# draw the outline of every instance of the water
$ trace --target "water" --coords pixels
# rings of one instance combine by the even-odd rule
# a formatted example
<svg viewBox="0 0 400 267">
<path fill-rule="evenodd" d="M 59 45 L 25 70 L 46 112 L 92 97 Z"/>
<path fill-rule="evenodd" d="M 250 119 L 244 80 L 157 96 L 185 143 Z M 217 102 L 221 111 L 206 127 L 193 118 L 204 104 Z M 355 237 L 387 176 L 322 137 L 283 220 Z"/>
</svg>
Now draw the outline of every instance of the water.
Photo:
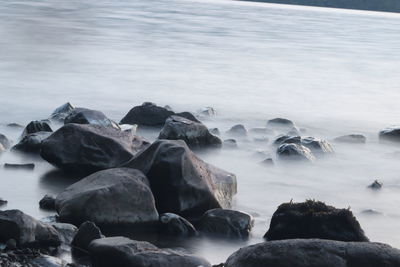
<svg viewBox="0 0 400 267">
<path fill-rule="evenodd" d="M 288 6 L 230 1 L 141 1 L 137 0 L 103 1 L 51 0 L 23 1 L 9 0 L 0 2 L 0 124 L 15 122 L 25 124 L 31 120 L 46 118 L 54 108 L 68 101 L 77 106 L 99 109 L 118 122 L 132 106 L 148 101 L 170 105 L 176 110 L 195 111 L 205 106 L 214 106 L 218 111 L 218 116 L 204 121 L 209 127 L 218 127 L 223 132 L 236 123 L 244 123 L 248 128 L 265 126 L 266 120 L 278 116 L 291 118 L 310 135 L 330 139 L 342 134 L 361 133 L 367 136 L 368 144 L 359 146 L 334 144 L 336 156 L 322 160 L 311 166 L 276 166 L 272 168 L 262 167 L 252 155 L 256 150 L 274 151 L 270 145 L 252 142 L 253 135 L 239 142 L 240 149 L 201 155 L 205 160 L 237 174 L 239 189 L 234 208 L 256 214 L 256 226 L 248 243 L 259 242 L 266 231 L 272 214 L 281 202 L 317 199 L 339 207 L 351 207 L 370 239 L 400 247 L 400 231 L 397 226 L 400 219 L 400 210 L 397 204 L 400 194 L 400 179 L 398 171 L 398 159 L 392 156 L 400 147 L 378 143 L 377 132 L 382 128 L 399 122 L 400 76 L 400 15 L 384 13 Z M 8 153 L 1 156 L 0 163 L 35 161 L 37 165 L 34 172 L 0 170 L 1 187 L 0 196 L 10 202 L 6 208 L 19 208 L 39 219 L 50 214 L 38 209 L 38 202 L 45 193 L 57 193 L 73 181 L 39 159 L 28 159 Z M 215 263 L 223 262 L 228 255 L 245 243 L 218 242 L 203 240 L 190 245 L 189 249 Z M 384 184 L 383 191 L 373 192 L 365 187 L 378 177 Z M 2 126 L 0 131 L 17 141 L 20 131 Z M 373 216 L 362 214 L 364 209 L 374 209 L 382 214 Z"/>
</svg>

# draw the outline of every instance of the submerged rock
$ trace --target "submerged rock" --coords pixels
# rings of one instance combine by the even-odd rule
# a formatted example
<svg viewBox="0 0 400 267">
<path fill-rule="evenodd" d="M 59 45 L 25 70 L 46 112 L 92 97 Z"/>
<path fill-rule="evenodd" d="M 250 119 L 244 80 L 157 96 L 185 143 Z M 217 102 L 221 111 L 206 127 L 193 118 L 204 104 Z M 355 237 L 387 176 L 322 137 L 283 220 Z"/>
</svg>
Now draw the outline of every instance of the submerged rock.
<svg viewBox="0 0 400 267">
<path fill-rule="evenodd" d="M 377 180 L 376 179 L 373 183 L 368 186 L 368 188 L 375 190 L 378 190 L 382 188 L 383 184 Z"/>
<path fill-rule="evenodd" d="M 223 147 L 226 148 L 230 148 L 230 149 L 234 148 L 238 148 L 238 147 L 237 143 L 235 139 L 227 139 L 223 141 Z"/>
<path fill-rule="evenodd" d="M 383 141 L 389 141 L 396 142 L 400 142 L 400 126 L 395 126 L 393 127 L 389 127 L 379 132 L 379 139 Z"/>
<path fill-rule="evenodd" d="M 35 164 L 31 163 L 25 164 L 17 164 L 5 163 L 4 166 L 5 169 L 12 169 L 16 170 L 20 169 L 21 170 L 33 170 L 35 168 Z"/>
<path fill-rule="evenodd" d="M 283 144 L 278 147 L 277 152 L 278 159 L 283 160 L 307 161 L 311 162 L 315 161 L 315 157 L 311 151 L 311 150 L 306 147 L 305 146 L 293 143 L 288 143 L 290 144 Z"/>
<path fill-rule="evenodd" d="M 42 142 L 41 156 L 47 161 L 68 172 L 92 173 L 99 170 L 107 169 L 116 167 L 128 161 L 139 151 L 148 146 L 148 142 L 141 138 L 130 133 L 122 131 L 109 127 L 103 127 L 98 125 L 80 124 L 66 124 Z"/>
<path fill-rule="evenodd" d="M 26 153 L 30 153 L 35 154 L 40 153 L 42 145 L 42 141 L 44 140 L 52 134 L 51 132 L 36 132 L 38 133 L 29 134 L 23 137 L 21 141 L 17 144 L 11 148 L 11 150 Z"/>
<path fill-rule="evenodd" d="M 280 127 L 291 128 L 295 126 L 295 124 L 290 120 L 283 118 L 275 118 L 267 121 L 267 127 Z"/>
<path fill-rule="evenodd" d="M 12 128 L 23 128 L 25 127 L 17 123 L 9 123 L 5 126 Z"/>
<path fill-rule="evenodd" d="M 93 240 L 102 238 L 104 237 L 102 234 L 100 229 L 92 222 L 87 221 L 83 223 L 82 223 L 79 228 L 74 237 L 71 243 L 72 246 L 79 249 L 86 251 L 88 250 L 89 245 Z"/>
<path fill-rule="evenodd" d="M 225 264 L 225 267 L 323 267 L 395 267 L 400 266 L 400 250 L 395 249 L 386 244 L 366 242 L 345 242 L 329 240 L 309 239 L 295 239 L 291 240 L 271 241 L 242 248 L 230 256 Z"/>
<path fill-rule="evenodd" d="M 228 238 L 232 238 L 247 239 L 249 236 L 254 224 L 254 220 L 252 216 L 248 214 L 239 211 L 223 209 L 213 209 L 208 211 L 203 215 L 198 224 L 198 230 L 204 234 L 213 236 L 217 237 Z"/>
<path fill-rule="evenodd" d="M 160 215 L 160 233 L 164 235 L 176 238 L 180 238 L 196 236 L 197 232 L 194 226 L 188 221 L 182 217 L 178 215 L 171 213 L 165 213 Z"/>
<path fill-rule="evenodd" d="M 73 239 L 78 230 L 79 229 L 75 226 L 71 224 L 65 223 L 51 222 L 53 223 L 48 223 L 58 232 L 60 239 L 61 243 L 66 245 L 69 246 L 70 246 Z"/>
<path fill-rule="evenodd" d="M 0 134 L 0 146 L 1 144 L 4 148 L 5 149 L 9 149 L 11 146 L 11 142 L 5 135 L 1 134 Z"/>
<path fill-rule="evenodd" d="M 259 163 L 265 166 L 274 166 L 274 162 L 272 158 L 267 158 L 265 159 Z"/>
<path fill-rule="evenodd" d="M 121 128 L 114 122 L 108 118 L 107 118 L 103 112 L 97 110 L 93 110 L 84 108 L 76 108 L 69 112 L 64 121 L 65 124 L 72 123 L 81 124 L 85 124 L 98 125 L 106 127 L 112 127 L 117 129 Z"/>
<path fill-rule="evenodd" d="M 364 135 L 358 134 L 349 134 L 351 135 L 346 135 L 340 136 L 335 138 L 334 141 L 340 143 L 346 143 L 361 144 L 365 144 L 366 142 L 366 138 Z"/>
<path fill-rule="evenodd" d="M 159 127 L 164 125 L 164 123 L 168 117 L 175 114 L 174 112 L 150 102 L 145 102 L 140 106 L 136 106 L 129 111 L 121 121 L 120 124 L 135 124 L 149 126 L 157 126 Z"/>
<path fill-rule="evenodd" d="M 204 108 L 199 111 L 200 113 L 201 114 L 207 116 L 215 116 L 217 114 L 216 110 L 212 107 L 206 107 Z"/>
<path fill-rule="evenodd" d="M 230 128 L 227 132 L 227 134 L 232 136 L 243 137 L 247 136 L 247 130 L 242 124 L 238 124 Z"/>
<path fill-rule="evenodd" d="M 75 107 L 71 104 L 68 102 L 66 103 L 54 110 L 50 117 L 51 120 L 53 120 L 64 123 L 65 118 L 69 115 L 71 111 L 75 109 Z"/>
<path fill-rule="evenodd" d="M 41 222 L 26 214 L 19 210 L 7 210 L 5 211 L 0 211 L 0 242 L 5 242 L 10 239 L 14 239 L 19 247 L 50 247 L 48 246 L 56 247 L 60 245 L 60 239 L 58 234 L 56 230 L 51 226 L 43 222 Z"/>
<path fill-rule="evenodd" d="M 154 198 L 149 186 L 147 178 L 138 170 L 126 168 L 116 168 L 97 172 L 70 186 L 56 197 L 56 208 L 60 217 L 60 221 L 79 225 L 86 221 L 90 221 L 100 226 L 133 226 L 150 225 L 158 221 L 158 214 L 155 207 Z"/>
<path fill-rule="evenodd" d="M 192 113 L 188 112 L 178 112 L 180 113 L 175 113 L 175 115 L 186 119 L 194 122 L 201 123 Z"/>
<path fill-rule="evenodd" d="M 200 216 L 206 211 L 213 208 L 230 207 L 233 195 L 236 194 L 236 177 L 232 174 L 224 171 L 202 161 L 187 147 L 186 143 L 180 140 L 157 140 L 149 147 L 123 166 L 134 168 L 143 171 L 150 181 L 151 188 L 155 197 L 157 209 L 161 213 L 175 213 L 185 217 Z"/>
<path fill-rule="evenodd" d="M 217 128 L 213 128 L 209 129 L 210 133 L 214 135 L 220 136 L 221 135 L 219 129 Z"/>
<path fill-rule="evenodd" d="M 283 144 L 296 144 L 301 145 L 311 150 L 314 154 L 322 156 L 321 155 L 334 153 L 332 146 L 325 140 L 323 139 L 311 137 L 301 137 L 297 135 L 280 135 L 274 142 L 274 144 L 278 145 Z"/>
<path fill-rule="evenodd" d="M 22 139 L 28 135 L 35 133 L 42 132 L 54 132 L 46 121 L 31 121 L 25 128 L 22 134 Z"/>
<path fill-rule="evenodd" d="M 308 200 L 302 203 L 285 203 L 279 206 L 272 216 L 269 230 L 264 237 L 268 240 L 294 239 L 299 238 L 314 238 L 335 240 L 342 241 L 355 241 L 359 242 L 368 240 L 361 228 L 360 224 L 349 209 L 338 209 L 327 205 L 322 202 Z"/>
<path fill-rule="evenodd" d="M 175 252 L 170 250 L 166 250 L 160 249 L 148 242 L 132 240 L 124 237 L 109 237 L 92 241 L 89 247 L 90 256 L 92 260 L 93 267 L 108 267 L 112 266 L 125 267 L 148 267 L 152 266 L 173 267 L 211 267 L 210 263 L 203 259 L 197 257 L 182 253 Z"/>
<path fill-rule="evenodd" d="M 0 207 L 5 205 L 9 202 L 8 201 L 1 198 L 0 199 Z"/>
<path fill-rule="evenodd" d="M 165 123 L 163 128 L 162 128 L 158 138 L 160 139 L 177 140 L 184 140 L 189 147 L 198 149 L 203 148 L 212 147 L 217 148 L 221 147 L 222 141 L 216 136 L 211 134 L 208 129 L 204 124 L 186 119 L 175 115 L 168 118 Z"/>
<path fill-rule="evenodd" d="M 39 201 L 39 205 L 41 209 L 50 210 L 55 210 L 55 196 L 48 194 L 47 194 Z"/>
</svg>

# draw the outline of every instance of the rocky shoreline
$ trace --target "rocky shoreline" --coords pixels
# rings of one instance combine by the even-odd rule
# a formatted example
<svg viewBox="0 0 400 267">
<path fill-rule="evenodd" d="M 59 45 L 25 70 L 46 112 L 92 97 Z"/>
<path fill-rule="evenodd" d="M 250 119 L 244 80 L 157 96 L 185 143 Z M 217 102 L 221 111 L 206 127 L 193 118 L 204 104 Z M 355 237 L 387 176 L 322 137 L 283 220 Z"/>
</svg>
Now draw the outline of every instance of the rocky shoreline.
<svg viewBox="0 0 400 267">
<path fill-rule="evenodd" d="M 272 141 L 277 156 L 264 155 L 261 164 L 271 167 L 275 164 L 309 164 L 335 154 L 332 142 L 358 145 L 366 143 L 365 135 L 353 134 L 338 137 L 331 142 L 317 137 L 303 136 L 305 129 L 298 128 L 291 120 L 280 118 L 269 120 L 264 127 L 249 129 L 239 123 L 226 132 L 228 139 L 222 140 L 219 129 L 208 129 L 201 121 L 203 117 L 215 115 L 215 109 L 207 108 L 195 114 L 188 112 L 174 112 L 168 107 L 161 107 L 148 101 L 139 106 L 133 107 L 119 123 L 113 121 L 100 111 L 75 107 L 69 103 L 60 106 L 47 119 L 30 122 L 22 131 L 19 141 L 15 144 L 4 135 L 0 134 L 0 153 L 17 153 L 33 155 L 50 163 L 65 173 L 78 174 L 83 177 L 56 196 L 46 195 L 38 204 L 41 208 L 54 211 L 58 215 L 46 222 L 38 220 L 18 210 L 0 210 L 0 266 L 79 266 L 107 267 L 118 266 L 161 266 L 170 267 L 212 266 L 207 260 L 193 255 L 186 251 L 172 248 L 160 248 L 149 242 L 131 238 L 136 233 L 155 235 L 159 239 L 185 239 L 207 237 L 226 240 L 247 240 L 255 223 L 253 216 L 245 212 L 233 210 L 232 205 L 238 187 L 236 175 L 203 161 L 196 153 L 204 150 L 235 149 L 237 141 L 251 133 L 260 133 L 254 142 L 268 142 L 264 135 L 274 136 Z M 231 255 L 226 262 L 217 266 L 236 267 L 248 266 L 285 267 L 326 267 L 334 266 L 353 267 L 395 267 L 400 266 L 400 251 L 387 245 L 370 242 L 360 224 L 349 209 L 338 209 L 315 200 L 308 200 L 302 203 L 284 203 L 277 208 L 264 237 L 265 242 L 243 248 Z M 379 134 L 380 141 L 400 142 L 400 128 L 394 127 L 382 130 Z M 137 134 L 143 129 L 158 133 L 157 141 L 151 142 Z M 6 164 L 4 168 L 32 170 L 35 166 L 30 163 L 22 164 Z M 67 262 L 59 257 L 65 251 L 71 252 L 76 260 L 73 264 Z M 0 200 L 0 206 L 6 204 L 6 200 Z M 13 122 L 9 127 L 17 127 Z"/>
</svg>

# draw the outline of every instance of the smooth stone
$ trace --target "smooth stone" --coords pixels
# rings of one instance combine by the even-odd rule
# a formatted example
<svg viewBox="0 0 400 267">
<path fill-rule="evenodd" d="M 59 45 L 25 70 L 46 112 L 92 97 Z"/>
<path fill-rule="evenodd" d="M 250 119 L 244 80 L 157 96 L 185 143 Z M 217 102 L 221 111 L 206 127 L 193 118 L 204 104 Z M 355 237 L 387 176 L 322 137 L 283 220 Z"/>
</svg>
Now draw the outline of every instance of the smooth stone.
<svg viewBox="0 0 400 267">
<path fill-rule="evenodd" d="M 182 117 L 191 121 L 198 122 L 196 123 L 201 123 L 192 113 L 188 112 L 178 112 L 180 113 L 175 113 L 176 116 Z"/>
<path fill-rule="evenodd" d="M 159 219 L 160 223 L 160 228 L 159 232 L 163 235 L 172 237 L 177 238 L 183 238 L 195 236 L 197 235 L 197 232 L 194 226 L 188 221 L 182 217 L 176 214 L 170 213 L 163 213 L 165 214 L 161 214 Z"/>
<path fill-rule="evenodd" d="M 56 197 L 54 195 L 46 194 L 39 202 L 39 206 L 41 209 L 50 210 L 54 210 L 56 209 L 55 204 Z"/>
<path fill-rule="evenodd" d="M 24 126 L 17 123 L 9 123 L 5 126 L 12 128 L 24 128 Z"/>
<path fill-rule="evenodd" d="M 8 201 L 1 198 L 0 199 L 0 207 L 3 206 L 5 206 L 8 202 Z"/>
<path fill-rule="evenodd" d="M 227 139 L 223 141 L 223 147 L 226 148 L 232 149 L 234 148 L 238 148 L 238 147 L 237 143 L 235 139 Z"/>
<path fill-rule="evenodd" d="M 4 166 L 5 169 L 12 169 L 16 170 L 20 169 L 25 170 L 33 170 L 35 168 L 35 164 L 31 163 L 25 164 L 17 164 L 5 163 Z"/>
<path fill-rule="evenodd" d="M 311 150 L 306 147 L 302 145 L 291 143 L 287 144 L 283 144 L 278 147 L 277 152 L 277 156 L 279 160 L 290 161 L 306 161 L 311 162 L 315 161 L 315 157 L 311 151 Z"/>
<path fill-rule="evenodd" d="M 21 140 L 22 139 L 28 135 L 40 132 L 53 132 L 53 131 L 50 126 L 46 121 L 31 121 L 25 128 L 22 134 Z"/>
<path fill-rule="evenodd" d="M 275 118 L 267 121 L 267 126 L 270 127 L 284 127 L 291 128 L 295 126 L 295 123 L 294 125 L 293 121 L 283 118 Z"/>
<path fill-rule="evenodd" d="M 400 126 L 392 126 L 394 127 L 389 127 L 384 129 L 379 132 L 379 138 L 382 142 L 383 141 L 400 142 Z"/>
<path fill-rule="evenodd" d="M 4 148 L 5 149 L 9 149 L 11 146 L 11 142 L 4 134 L 0 134 L 0 146 L 1 144 Z"/>
<path fill-rule="evenodd" d="M 96 110 L 89 109 L 85 108 L 76 108 L 71 111 L 65 119 L 63 124 L 73 123 L 80 124 L 84 124 L 99 125 L 105 127 L 111 127 L 115 128 L 119 130 L 120 128 L 117 124 L 108 118 L 106 116 L 103 112 Z"/>
<path fill-rule="evenodd" d="M 309 149 L 315 154 L 319 156 L 325 155 L 326 154 L 330 154 L 334 153 L 332 146 L 325 140 L 323 139 L 311 137 L 301 137 L 297 135 L 282 135 L 277 138 L 274 142 L 274 144 L 278 145 L 283 144 L 296 144 L 301 145 L 308 148 Z"/>
<path fill-rule="evenodd" d="M 65 118 L 72 112 L 75 108 L 71 103 L 67 102 L 54 110 L 50 117 L 50 120 L 53 120 L 64 123 Z"/>
<path fill-rule="evenodd" d="M 99 239 L 104 237 L 101 232 L 100 228 L 97 227 L 93 222 L 87 221 L 80 225 L 78 230 L 75 235 L 71 243 L 71 246 L 78 248 L 82 250 L 87 251 L 90 243 L 95 239 Z"/>
<path fill-rule="evenodd" d="M 232 136 L 243 137 L 247 136 L 247 130 L 242 124 L 238 124 L 233 126 L 227 131 L 227 134 Z"/>
<path fill-rule="evenodd" d="M 50 132 L 38 132 L 36 133 L 30 134 L 23 137 L 20 142 L 11 148 L 11 150 L 20 152 L 25 153 L 37 154 L 40 153 L 42 146 L 42 141 L 49 137 L 52 133 Z"/>
<path fill-rule="evenodd" d="M 301 203 L 285 203 L 280 205 L 273 215 L 270 223 L 270 227 L 264 237 L 267 240 L 295 239 L 298 238 L 316 238 L 343 241 L 351 241 L 362 242 L 369 241 L 357 220 L 349 209 L 338 209 L 332 206 L 329 206 L 322 202 L 309 200 Z"/>
<path fill-rule="evenodd" d="M 264 166 L 274 166 L 274 162 L 272 158 L 267 158 L 260 162 L 260 164 L 262 164 Z"/>
<path fill-rule="evenodd" d="M 348 135 L 345 135 L 337 137 L 334 140 L 335 142 L 342 143 L 361 144 L 365 144 L 366 142 L 366 138 L 364 135 L 358 134 L 352 134 Z"/>
<path fill-rule="evenodd" d="M 173 111 L 168 110 L 163 107 L 157 106 L 156 104 L 149 102 L 145 102 L 140 106 L 136 106 L 131 109 L 125 116 L 121 121 L 120 124 L 135 124 L 149 126 L 155 126 L 159 127 L 164 125 L 164 123 L 168 117 L 175 114 Z"/>
</svg>

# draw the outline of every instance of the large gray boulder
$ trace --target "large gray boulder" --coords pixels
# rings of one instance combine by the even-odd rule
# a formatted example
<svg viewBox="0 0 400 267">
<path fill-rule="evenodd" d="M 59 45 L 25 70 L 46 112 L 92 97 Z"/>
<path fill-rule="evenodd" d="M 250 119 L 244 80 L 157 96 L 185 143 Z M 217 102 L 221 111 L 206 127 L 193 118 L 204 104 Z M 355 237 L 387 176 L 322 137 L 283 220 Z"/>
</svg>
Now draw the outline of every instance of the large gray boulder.
<svg viewBox="0 0 400 267">
<path fill-rule="evenodd" d="M 119 126 L 114 122 L 108 118 L 106 116 L 103 112 L 96 110 L 89 109 L 83 108 L 76 108 L 69 112 L 64 121 L 65 124 L 70 123 L 83 124 L 87 124 L 98 125 L 106 127 L 113 127 L 119 130 Z"/>
<path fill-rule="evenodd" d="M 221 139 L 214 135 L 210 133 L 207 127 L 203 124 L 199 122 L 192 121 L 179 116 L 174 115 L 168 118 L 165 123 L 159 135 L 158 139 L 179 140 L 184 140 L 189 147 L 195 149 L 213 147 L 220 148 L 222 143 Z"/>
<path fill-rule="evenodd" d="M 25 128 L 22 134 L 22 135 L 21 139 L 30 134 L 36 133 L 39 132 L 53 132 L 53 131 L 50 126 L 46 121 L 31 121 Z"/>
<path fill-rule="evenodd" d="M 236 194 L 237 187 L 235 175 L 222 170 L 204 162 L 195 155 L 188 147 L 184 141 L 178 140 L 157 140 L 145 150 L 140 153 L 124 166 L 141 170 L 149 179 L 151 188 L 155 197 L 157 209 L 160 213 L 175 213 L 185 217 L 199 217 L 207 210 L 215 208 L 229 208 L 234 194 Z"/>
<path fill-rule="evenodd" d="M 41 152 L 42 145 L 42 141 L 49 137 L 52 133 L 51 132 L 41 131 L 43 132 L 38 132 L 26 135 L 22 138 L 20 142 L 12 147 L 11 150 L 26 153 L 37 154 Z"/>
<path fill-rule="evenodd" d="M 230 256 L 226 262 L 224 267 L 323 267 L 396 267 L 400 266 L 400 250 L 392 248 L 388 245 L 378 243 L 362 242 L 347 242 L 327 240 L 311 239 L 293 239 L 291 240 L 271 241 L 242 248 Z"/>
<path fill-rule="evenodd" d="M 39 221 L 28 215 L 19 210 L 8 210 L 4 211 L 0 211 L 0 242 L 4 243 L 11 239 L 13 239 L 17 242 L 17 246 L 22 247 L 50 247 L 48 246 L 56 247 L 60 245 L 61 241 L 57 231 L 51 226 L 43 222 Z"/>
<path fill-rule="evenodd" d="M 349 209 L 337 209 L 322 202 L 309 200 L 301 203 L 285 203 L 279 206 L 273 215 L 270 224 L 270 228 L 264 237 L 268 240 L 292 239 L 301 238 L 314 238 L 335 240 L 342 241 L 369 241 L 359 223 L 352 213 Z"/>
<path fill-rule="evenodd" d="M 134 169 L 126 168 L 116 168 L 97 172 L 89 176 L 70 186 L 57 196 L 56 201 L 56 208 L 60 217 L 60 221 L 79 225 L 86 221 L 90 221 L 100 226 L 137 226 L 155 224 L 158 220 L 158 214 L 155 205 L 153 195 L 149 187 L 148 181 L 142 172 Z"/>
<path fill-rule="evenodd" d="M 301 137 L 297 135 L 280 135 L 274 142 L 274 144 L 278 145 L 285 144 L 296 144 L 301 145 L 311 150 L 312 153 L 316 155 L 321 156 L 325 154 L 329 154 L 334 153 L 333 149 L 330 143 L 325 140 L 320 138 L 310 137 Z"/>
<path fill-rule="evenodd" d="M 140 106 L 136 106 L 131 109 L 125 116 L 121 121 L 120 124 L 135 124 L 149 126 L 162 126 L 168 117 L 175 114 L 174 112 L 150 102 L 145 102 Z"/>
<path fill-rule="evenodd" d="M 92 241 L 89 247 L 89 251 L 93 267 L 108 267 L 112 266 L 125 267 L 200 267 L 211 267 L 210 263 L 203 259 L 190 255 L 169 250 L 160 249 L 148 242 L 132 240 L 124 237 L 109 237 Z"/>
<path fill-rule="evenodd" d="M 73 172 L 91 173 L 105 169 L 114 168 L 128 161 L 139 151 L 147 147 L 149 143 L 145 140 L 128 132 L 115 129 L 111 127 L 105 127 L 97 125 L 83 124 L 74 124 L 70 123 L 63 126 L 42 142 L 41 147 L 41 155 L 45 160 L 66 171 Z"/>
<path fill-rule="evenodd" d="M 288 161 L 306 161 L 311 162 L 315 161 L 315 157 L 311 151 L 311 150 L 304 146 L 298 144 L 292 143 L 286 144 L 287 143 L 280 145 L 277 150 L 277 155 L 278 159 Z"/>
</svg>

